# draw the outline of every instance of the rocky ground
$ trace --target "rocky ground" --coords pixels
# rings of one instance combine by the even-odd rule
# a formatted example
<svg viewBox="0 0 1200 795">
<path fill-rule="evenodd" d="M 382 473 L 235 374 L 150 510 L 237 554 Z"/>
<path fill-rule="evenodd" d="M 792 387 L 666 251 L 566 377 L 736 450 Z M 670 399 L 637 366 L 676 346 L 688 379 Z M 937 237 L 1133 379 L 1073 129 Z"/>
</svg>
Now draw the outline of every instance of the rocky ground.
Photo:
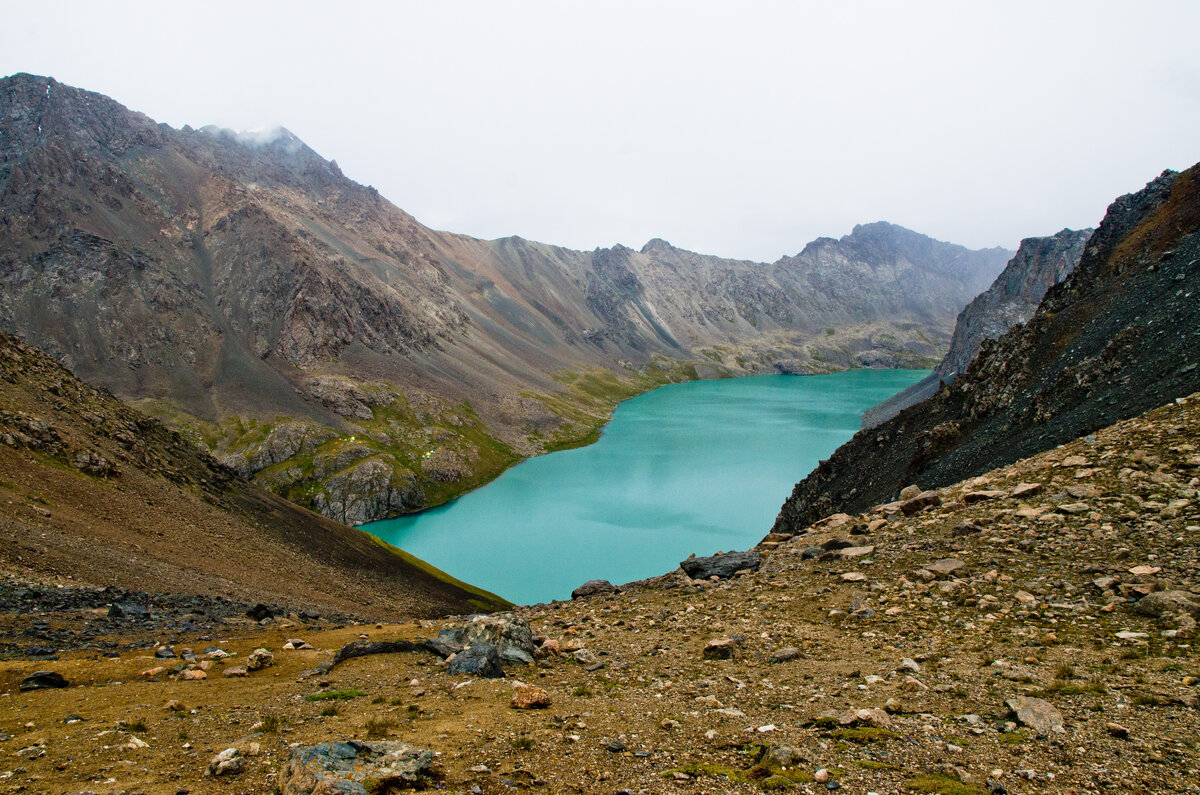
<svg viewBox="0 0 1200 795">
<path fill-rule="evenodd" d="M 102 605 L 45 612 L 26 602 L 3 618 L 7 636 L 53 646 L 57 635 L 21 634 L 36 626 L 105 629 L 46 660 L 11 648 L 0 670 L 0 793 L 213 793 L 317 792 L 307 775 L 341 752 L 352 769 L 363 749 L 350 745 L 303 750 L 322 742 L 353 739 L 396 755 L 431 788 L 454 792 L 717 793 L 780 790 L 894 793 L 1193 792 L 1200 790 L 1200 675 L 1195 616 L 1200 613 L 1200 394 L 972 480 L 933 492 L 909 489 L 902 500 L 855 516 L 832 516 L 792 537 L 769 536 L 759 548 L 761 566 L 747 555 L 732 578 L 695 581 L 683 571 L 567 602 L 519 608 L 499 646 L 534 651 L 534 665 L 506 664 L 503 679 L 452 673 L 472 655 L 440 660 L 463 634 L 423 647 L 400 643 L 354 659 L 334 651 L 357 641 L 419 641 L 460 625 L 455 620 L 355 625 L 285 613 L 258 621 L 232 613 L 195 627 L 111 619 Z M 58 672 L 70 686 L 20 691 L 20 683 L 37 670 Z M 372 762 L 363 767 L 367 788 L 387 789 Z M 521 636 L 522 619 L 537 637 Z"/>
</svg>

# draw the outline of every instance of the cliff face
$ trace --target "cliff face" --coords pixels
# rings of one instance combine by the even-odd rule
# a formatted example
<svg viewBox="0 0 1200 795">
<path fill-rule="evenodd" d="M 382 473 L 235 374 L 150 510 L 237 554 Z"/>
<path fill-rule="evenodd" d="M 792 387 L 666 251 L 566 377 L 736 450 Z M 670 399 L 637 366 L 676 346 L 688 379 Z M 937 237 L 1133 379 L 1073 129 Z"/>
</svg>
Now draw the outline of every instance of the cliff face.
<svg viewBox="0 0 1200 795">
<path fill-rule="evenodd" d="M 81 584 L 158 592 L 185 592 L 383 617 L 402 615 L 444 615 L 500 606 L 500 599 L 459 582 L 363 532 L 345 527 L 247 483 L 175 432 L 78 379 L 48 357 L 5 333 L 0 336 L 0 573 L 47 579 L 67 578 Z"/>
<path fill-rule="evenodd" d="M 823 372 L 853 366 L 930 366 L 948 341 L 954 313 L 1002 267 L 1007 251 L 973 252 L 886 224 L 865 225 L 839 241 L 824 239 L 771 265 L 702 256 L 653 240 L 640 251 L 618 246 L 586 253 L 514 238 L 486 241 L 428 229 L 369 189 L 355 183 L 285 130 L 247 136 L 213 128 L 173 130 L 104 97 L 36 76 L 20 75 L 0 80 L 0 328 L 17 333 L 79 374 L 168 422 L 259 483 L 341 521 L 356 523 L 433 505 L 486 481 L 520 458 L 577 442 L 595 431 L 618 400 L 662 383 L 691 378 L 766 372 Z"/>
<path fill-rule="evenodd" d="M 949 381 L 966 370 L 986 340 L 996 340 L 1016 324 L 1026 322 L 1033 314 L 1048 289 L 1064 279 L 1078 264 L 1092 229 L 1076 230 L 1065 229 L 1053 236 L 1029 238 L 1022 241 L 1016 254 L 988 289 L 971 301 L 958 317 L 949 350 L 931 375 L 864 413 L 862 422 L 864 429 L 873 427 L 933 395 L 941 383 Z"/>
<path fill-rule="evenodd" d="M 1062 282 L 1048 290 L 1032 319 L 993 342 L 986 342 L 967 370 L 933 397 L 874 428 L 862 430 L 798 485 L 775 521 L 778 532 L 791 532 L 835 511 L 853 512 L 891 499 L 908 483 L 931 489 L 975 475 L 1057 445 L 1200 389 L 1200 304 L 1194 295 L 1200 286 L 1200 169 L 1199 165 L 1180 174 L 1166 172 L 1139 192 L 1117 199 L 1086 244 L 1078 267 Z"/>
</svg>

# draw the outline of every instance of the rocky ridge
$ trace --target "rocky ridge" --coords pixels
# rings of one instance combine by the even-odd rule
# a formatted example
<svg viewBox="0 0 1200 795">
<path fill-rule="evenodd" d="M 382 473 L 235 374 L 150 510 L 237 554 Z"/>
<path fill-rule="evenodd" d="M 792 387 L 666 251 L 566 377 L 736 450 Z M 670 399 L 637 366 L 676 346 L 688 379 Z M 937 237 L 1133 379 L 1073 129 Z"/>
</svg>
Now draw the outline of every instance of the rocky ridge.
<svg viewBox="0 0 1200 795">
<path fill-rule="evenodd" d="M 520 458 L 592 439 L 617 401 L 662 383 L 703 377 L 779 372 L 809 373 L 864 366 L 929 366 L 946 347 L 955 312 L 988 283 L 1011 252 L 970 251 L 885 223 L 863 225 L 839 240 L 824 238 L 770 265 L 703 256 L 653 240 L 639 251 L 622 246 L 580 252 L 512 237 L 486 241 L 429 229 L 323 159 L 287 130 L 250 138 L 214 128 L 174 130 L 94 93 L 22 73 L 0 81 L 0 327 L 40 347 L 77 373 L 168 423 L 262 486 L 342 522 L 356 523 L 438 504 L 489 479 Z"/>
<path fill-rule="evenodd" d="M 778 790 L 968 794 L 1192 791 L 1200 782 L 1200 755 L 1191 739 L 1200 729 L 1200 663 L 1196 655 L 1196 617 L 1200 610 L 1200 395 L 1194 395 L 977 478 L 935 490 L 908 489 L 905 500 L 829 517 L 759 544 L 760 569 L 694 581 L 682 571 L 565 602 L 519 608 L 511 615 L 394 625 L 308 626 L 283 615 L 260 624 L 231 622 L 213 633 L 159 632 L 150 647 L 124 642 L 115 658 L 69 651 L 50 661 L 17 655 L 0 662 L 0 685 L 9 708 L 0 715 L 0 786 L 15 791 L 89 791 L 310 792 L 303 771 L 345 781 L 378 772 L 460 792 L 752 793 Z M 534 664 L 508 663 L 499 679 L 452 672 L 454 647 L 432 647 L 430 638 L 485 645 L 505 639 L 533 650 Z M 49 609 L 0 614 L 17 631 L 37 621 L 52 627 L 68 617 Z M 48 683 L 41 689 L 20 690 L 23 681 Z"/>
<path fill-rule="evenodd" d="M 1098 230 L 1089 239 L 1078 267 L 1063 281 L 1049 290 L 1030 321 L 985 344 L 966 370 L 931 398 L 874 428 L 862 430 L 795 487 L 775 523 L 775 529 L 786 533 L 833 512 L 858 510 L 894 498 L 903 486 L 914 483 L 926 488 L 942 487 L 1054 446 L 1200 388 L 1200 304 L 1194 297 L 1200 282 L 1200 169 L 1200 165 L 1181 173 L 1166 172 L 1141 191 L 1114 200 Z"/>
<path fill-rule="evenodd" d="M 1093 229 L 1075 230 L 1065 229 L 1053 236 L 1029 238 L 1022 241 L 1016 254 L 989 288 L 969 303 L 958 316 L 949 350 L 930 376 L 865 412 L 862 419 L 863 428 L 871 428 L 935 394 L 940 385 L 966 371 L 986 340 L 996 340 L 1015 325 L 1025 322 L 1032 316 L 1048 289 L 1063 280 L 1078 264 Z"/>
</svg>

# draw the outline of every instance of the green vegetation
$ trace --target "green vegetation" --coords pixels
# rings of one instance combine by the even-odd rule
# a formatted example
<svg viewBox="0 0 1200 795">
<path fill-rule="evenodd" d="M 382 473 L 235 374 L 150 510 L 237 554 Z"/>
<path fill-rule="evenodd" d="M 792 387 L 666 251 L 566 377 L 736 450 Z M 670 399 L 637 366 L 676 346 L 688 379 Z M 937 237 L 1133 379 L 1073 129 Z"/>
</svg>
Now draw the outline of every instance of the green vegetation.
<svg viewBox="0 0 1200 795">
<path fill-rule="evenodd" d="M 872 727 L 853 728 L 841 729 L 830 732 L 832 738 L 860 744 L 865 744 L 900 738 L 898 734 L 889 730 Z"/>
<path fill-rule="evenodd" d="M 333 690 L 307 695 L 304 700 L 313 702 L 320 701 L 343 701 L 368 695 L 366 692 L 355 688 L 347 688 L 345 689 Z"/>
<path fill-rule="evenodd" d="M 905 781 L 903 785 L 906 789 L 921 793 L 929 793 L 935 795 L 983 795 L 985 791 L 974 785 L 969 785 L 945 776 L 935 775 L 924 775 Z"/>
</svg>

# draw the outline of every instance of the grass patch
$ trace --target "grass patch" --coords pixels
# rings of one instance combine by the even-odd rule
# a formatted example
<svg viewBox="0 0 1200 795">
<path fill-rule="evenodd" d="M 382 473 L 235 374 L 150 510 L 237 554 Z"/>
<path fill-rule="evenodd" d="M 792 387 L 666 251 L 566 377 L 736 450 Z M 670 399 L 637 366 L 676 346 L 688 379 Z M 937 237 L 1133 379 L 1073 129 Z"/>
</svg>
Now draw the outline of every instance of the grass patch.
<svg viewBox="0 0 1200 795">
<path fill-rule="evenodd" d="M 1055 673 L 1055 679 L 1064 681 L 1076 678 L 1076 672 L 1074 667 L 1070 663 L 1063 661 L 1057 667 Z"/>
<path fill-rule="evenodd" d="M 531 738 L 526 736 L 522 736 L 513 739 L 510 744 L 513 749 L 516 750 L 526 751 L 531 750 L 535 747 L 535 741 Z"/>
<path fill-rule="evenodd" d="M 920 793 L 929 793 L 933 795 L 984 795 L 984 790 L 974 785 L 969 785 L 945 776 L 933 775 L 923 775 L 915 778 L 906 780 L 903 785 L 906 789 Z"/>
<path fill-rule="evenodd" d="M 670 770 L 666 771 L 661 775 L 665 778 L 672 778 L 675 773 L 682 773 L 697 778 L 709 777 L 722 779 L 734 783 L 742 784 L 747 782 L 747 778 L 744 772 L 728 766 L 705 762 L 690 762 Z"/>
<path fill-rule="evenodd" d="M 133 732 L 144 733 L 148 732 L 148 727 L 143 719 L 137 719 L 130 721 L 121 721 L 119 724 L 120 728 L 128 732 Z"/>
<path fill-rule="evenodd" d="M 1017 731 L 1000 733 L 999 740 L 1002 745 L 1020 745 L 1027 741 L 1028 737 L 1024 731 L 1019 730 Z"/>
<path fill-rule="evenodd" d="M 899 766 L 893 764 L 870 759 L 861 759 L 853 761 L 855 765 L 866 770 L 879 771 L 897 771 L 901 769 Z"/>
<path fill-rule="evenodd" d="M 585 685 L 580 685 L 573 690 L 572 695 L 576 697 L 587 698 L 591 697 L 594 693 Z"/>
<path fill-rule="evenodd" d="M 340 713 L 340 708 L 335 704 L 328 704 L 320 710 L 319 715 L 323 717 L 337 717 Z"/>
<path fill-rule="evenodd" d="M 270 734 L 275 734 L 279 732 L 281 726 L 281 722 L 278 716 L 272 713 L 263 717 L 261 721 L 262 726 L 261 731 Z"/>
<path fill-rule="evenodd" d="M 344 689 L 334 690 L 311 694 L 305 697 L 306 701 L 314 702 L 325 701 L 343 701 L 364 696 L 367 696 L 367 692 L 354 688 L 348 688 Z"/>
<path fill-rule="evenodd" d="M 861 744 L 866 744 L 885 741 L 891 739 L 897 739 L 901 736 L 887 729 L 869 727 L 851 728 L 835 730 L 828 735 L 835 739 Z"/>
<path fill-rule="evenodd" d="M 390 729 L 395 728 L 398 723 L 395 719 L 389 716 L 375 717 L 368 718 L 364 725 L 364 729 L 369 739 L 379 739 L 387 737 Z"/>
</svg>

